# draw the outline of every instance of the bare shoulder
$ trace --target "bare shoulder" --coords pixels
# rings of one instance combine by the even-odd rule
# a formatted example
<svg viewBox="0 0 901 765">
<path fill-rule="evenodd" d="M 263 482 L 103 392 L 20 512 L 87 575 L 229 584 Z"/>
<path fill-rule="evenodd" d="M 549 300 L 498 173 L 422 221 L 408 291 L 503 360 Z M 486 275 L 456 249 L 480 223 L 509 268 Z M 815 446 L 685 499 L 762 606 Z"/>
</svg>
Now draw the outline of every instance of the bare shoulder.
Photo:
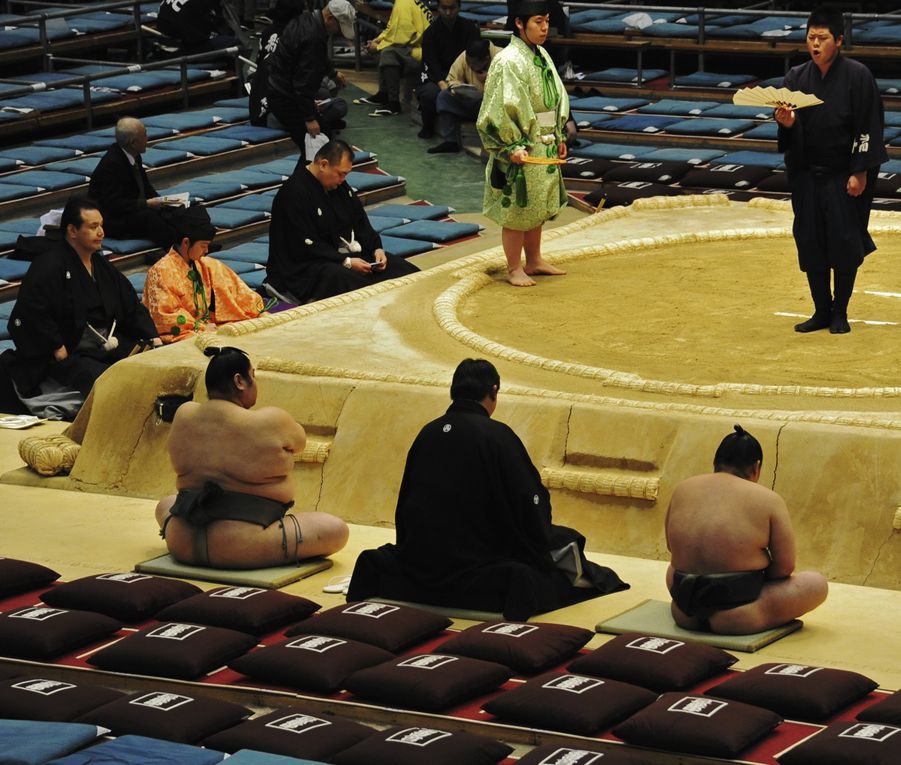
<svg viewBox="0 0 901 765">
<path fill-rule="evenodd" d="M 279 426 L 283 427 L 289 424 L 297 424 L 291 415 L 285 410 L 281 408 L 273 406 L 267 406 L 252 409 L 248 412 L 260 425 Z"/>
<path fill-rule="evenodd" d="M 199 402 L 189 401 L 180 405 L 177 409 L 172 422 L 173 429 L 178 428 L 182 428 L 190 425 L 196 418 L 199 414 L 202 406 Z"/>
</svg>

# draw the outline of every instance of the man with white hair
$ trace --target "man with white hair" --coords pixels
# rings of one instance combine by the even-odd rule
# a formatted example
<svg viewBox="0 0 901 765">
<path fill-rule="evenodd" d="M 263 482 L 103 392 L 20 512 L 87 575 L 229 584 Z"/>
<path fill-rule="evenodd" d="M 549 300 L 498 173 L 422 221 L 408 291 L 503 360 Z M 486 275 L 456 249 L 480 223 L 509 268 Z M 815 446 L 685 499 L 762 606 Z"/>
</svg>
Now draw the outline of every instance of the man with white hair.
<svg viewBox="0 0 901 765">
<path fill-rule="evenodd" d="M 142 164 L 141 156 L 147 147 L 147 131 L 141 120 L 131 117 L 124 117 L 118 120 L 115 130 L 115 144 L 110 147 L 95 168 L 89 186 L 89 196 L 97 201 L 103 218 L 105 231 L 110 237 L 123 239 L 146 238 L 167 250 L 178 238 L 178 232 L 171 222 L 173 211 L 165 207 L 162 199 L 152 185 Z"/>
<path fill-rule="evenodd" d="M 356 15 L 353 6 L 346 0 L 330 0 L 322 9 L 302 13 L 291 20 L 280 34 L 276 49 L 268 58 L 268 81 L 267 96 L 269 109 L 290 134 L 292 139 L 300 149 L 302 158 L 306 158 L 305 141 L 307 135 L 315 138 L 323 132 L 321 104 L 317 102 L 317 94 L 327 74 L 341 88 L 345 83 L 345 77 L 333 67 L 328 55 L 328 37 L 339 34 L 350 40 L 354 40 Z"/>
</svg>

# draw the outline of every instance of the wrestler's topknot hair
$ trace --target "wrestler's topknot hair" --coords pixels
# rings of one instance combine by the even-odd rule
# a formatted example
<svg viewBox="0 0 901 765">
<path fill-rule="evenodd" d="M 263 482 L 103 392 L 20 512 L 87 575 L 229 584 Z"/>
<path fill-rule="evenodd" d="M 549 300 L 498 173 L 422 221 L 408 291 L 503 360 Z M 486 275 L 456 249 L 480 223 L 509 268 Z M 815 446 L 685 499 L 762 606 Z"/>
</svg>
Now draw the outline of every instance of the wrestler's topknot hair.
<svg viewBox="0 0 901 765">
<path fill-rule="evenodd" d="M 249 383 L 250 379 L 251 362 L 249 356 L 241 349 L 228 346 L 223 347 L 209 346 L 203 349 L 204 354 L 210 358 L 205 375 L 205 382 L 208 398 L 212 399 L 231 398 L 237 393 L 234 384 L 234 375 L 238 374 Z"/>
<path fill-rule="evenodd" d="M 763 457 L 761 445 L 755 437 L 736 424 L 733 432 L 726 436 L 721 442 L 714 456 L 714 472 L 729 472 L 749 479 L 757 462 L 762 462 Z"/>
</svg>

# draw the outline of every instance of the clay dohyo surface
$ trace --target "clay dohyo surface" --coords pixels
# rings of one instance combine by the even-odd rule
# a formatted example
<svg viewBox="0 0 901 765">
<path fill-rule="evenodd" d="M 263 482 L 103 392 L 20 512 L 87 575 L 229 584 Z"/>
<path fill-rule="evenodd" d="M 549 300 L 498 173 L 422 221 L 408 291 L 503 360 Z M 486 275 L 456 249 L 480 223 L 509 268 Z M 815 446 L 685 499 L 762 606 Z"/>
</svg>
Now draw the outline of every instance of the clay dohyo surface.
<svg viewBox="0 0 901 765">
<path fill-rule="evenodd" d="M 889 387 L 901 384 L 898 350 L 891 337 L 901 331 L 901 288 L 896 275 L 901 246 L 899 235 L 878 235 L 879 248 L 860 269 L 850 309 L 852 334 L 837 337 L 825 331 L 805 335 L 793 332 L 793 325 L 811 315 L 812 306 L 804 274 L 799 271 L 791 238 L 710 241 L 654 246 L 565 262 L 566 278 L 542 278 L 538 289 L 516 290 L 493 280 L 462 300 L 456 314 L 461 323 L 479 336 L 536 356 L 632 374 L 648 379 L 705 385 L 720 383 L 841 387 Z"/>
</svg>

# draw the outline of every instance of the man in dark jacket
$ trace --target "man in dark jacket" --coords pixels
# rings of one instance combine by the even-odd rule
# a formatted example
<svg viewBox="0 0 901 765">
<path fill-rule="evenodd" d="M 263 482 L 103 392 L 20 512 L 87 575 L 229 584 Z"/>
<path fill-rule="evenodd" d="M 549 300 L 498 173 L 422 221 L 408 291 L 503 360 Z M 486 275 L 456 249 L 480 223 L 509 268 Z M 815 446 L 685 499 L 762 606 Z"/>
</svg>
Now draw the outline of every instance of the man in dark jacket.
<svg viewBox="0 0 901 765">
<path fill-rule="evenodd" d="M 115 144 L 109 148 L 94 170 L 89 187 L 89 196 L 98 202 L 106 233 L 113 237 L 126 239 L 147 238 L 166 250 L 179 238 L 177 229 L 170 222 L 173 211 L 167 209 L 148 178 L 140 158 L 147 146 L 147 134 L 145 126 L 136 118 L 125 117 L 118 120 L 115 130 Z"/>
<path fill-rule="evenodd" d="M 275 296 L 297 304 L 322 299 L 418 271 L 417 267 L 398 257 L 389 257 L 383 249 L 380 236 L 373 230 L 362 204 L 345 179 L 352 167 L 353 152 L 346 142 L 333 139 L 320 149 L 309 164 L 300 163 L 278 192 L 272 206 L 266 281 Z"/>
<path fill-rule="evenodd" d="M 423 125 L 418 137 L 430 139 L 435 133 L 437 95 L 448 88 L 447 77 L 448 71 L 455 60 L 469 45 L 480 37 L 479 26 L 473 21 L 459 17 L 460 0 L 438 0 L 437 17 L 424 32 L 422 46 L 422 81 L 415 91 L 421 112 Z"/>
<path fill-rule="evenodd" d="M 129 281 L 98 252 L 104 236 L 103 219 L 96 203 L 84 197 L 71 197 L 65 207 L 60 221 L 65 240 L 55 249 L 41 255 L 30 265 L 7 326 L 17 349 L 9 370 L 21 397 L 31 395 L 47 377 L 86 396 L 96 380 L 111 364 L 128 356 L 139 342 L 154 346 L 161 345 L 154 324 Z"/>
<path fill-rule="evenodd" d="M 229 28 L 223 16 L 222 0 L 162 0 L 158 13 L 157 26 L 160 32 L 173 38 L 180 43 L 180 54 L 191 54 L 222 49 L 241 44 Z"/>
<path fill-rule="evenodd" d="M 588 561 L 583 554 L 584 537 L 572 529 L 551 524 L 550 496 L 519 437 L 505 424 L 492 420 L 501 379 L 490 361 L 466 359 L 456 368 L 451 386 L 452 403 L 446 414 L 422 428 L 408 454 L 396 510 L 396 544 L 365 551 L 358 557 L 348 593 L 348 600 L 363 600 L 374 596 L 435 605 L 502 613 L 506 619 L 518 620 L 629 587 L 611 570 Z"/>
<path fill-rule="evenodd" d="M 280 34 L 275 51 L 267 58 L 268 74 L 267 96 L 269 109 L 289 133 L 305 159 L 305 139 L 308 134 L 314 138 L 324 131 L 321 122 L 323 118 L 317 103 L 317 96 L 325 76 L 329 75 L 342 87 L 345 83 L 343 75 L 335 71 L 328 57 L 328 36 L 340 34 L 352 41 L 354 34 L 355 12 L 348 0 L 330 0 L 322 9 L 303 13 L 293 19 Z"/>
</svg>

